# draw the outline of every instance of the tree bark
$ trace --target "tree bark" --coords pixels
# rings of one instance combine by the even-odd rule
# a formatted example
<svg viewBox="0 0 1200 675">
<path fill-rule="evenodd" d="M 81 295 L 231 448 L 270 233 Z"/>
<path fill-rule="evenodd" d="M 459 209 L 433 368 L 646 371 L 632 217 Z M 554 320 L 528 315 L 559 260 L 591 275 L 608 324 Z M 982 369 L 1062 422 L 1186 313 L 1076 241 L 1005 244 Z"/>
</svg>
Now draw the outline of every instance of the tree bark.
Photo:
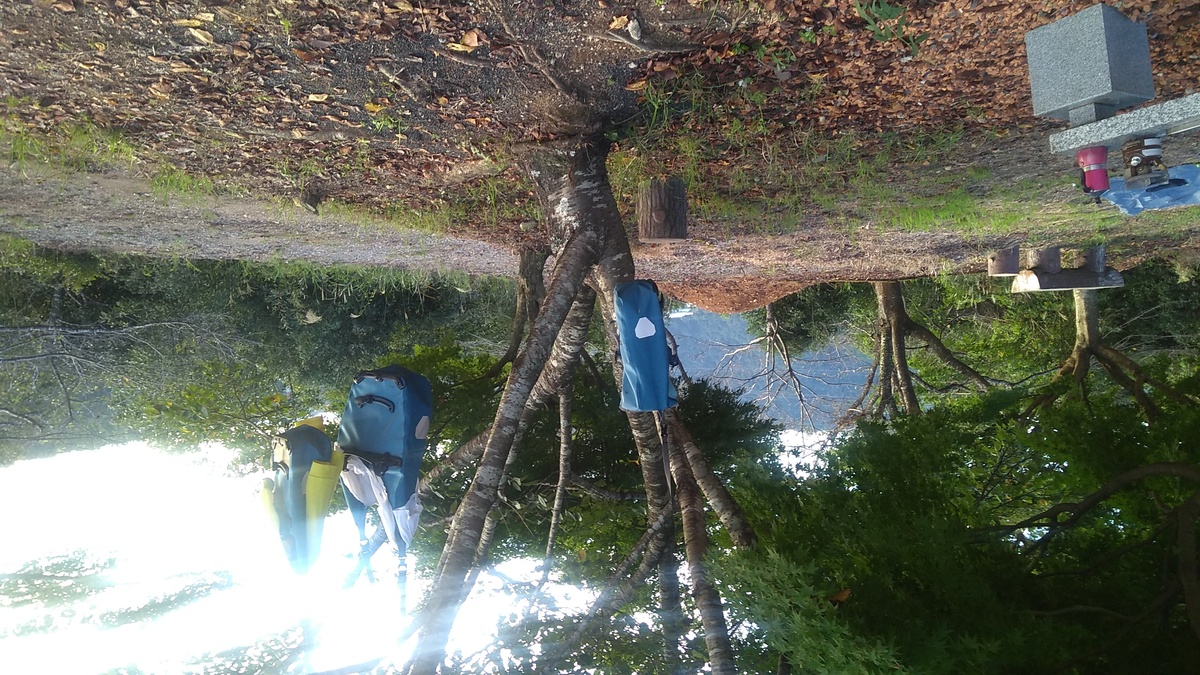
<svg viewBox="0 0 1200 675">
<path fill-rule="evenodd" d="M 669 454 L 671 466 L 677 488 L 677 495 L 682 515 L 684 538 L 693 598 L 700 614 L 711 671 L 719 675 L 732 675 L 737 673 L 722 603 L 719 593 L 709 578 L 705 558 L 708 547 L 707 525 L 701 494 L 681 449 L 673 448 Z"/>
<path fill-rule="evenodd" d="M 904 305 L 901 285 L 898 281 L 874 282 L 880 316 L 883 320 L 891 343 L 891 349 L 894 365 L 894 381 L 900 392 L 901 400 L 906 413 L 912 415 L 920 413 L 920 406 L 907 360 L 905 335 L 906 336 L 908 317 Z"/>
<path fill-rule="evenodd" d="M 521 250 L 520 257 L 514 317 L 508 346 L 505 352 L 483 377 L 489 379 L 498 375 L 506 364 L 511 363 L 517 355 L 525 337 L 525 326 L 532 323 L 536 317 L 545 293 L 545 288 L 543 280 L 544 266 L 549 254 L 549 248 L 537 248 Z"/>
<path fill-rule="evenodd" d="M 1196 533 L 1197 519 L 1200 515 L 1200 493 L 1195 493 L 1180 506 L 1178 513 L 1178 537 L 1177 541 L 1180 583 L 1182 587 L 1188 619 L 1194 633 L 1200 639 L 1200 578 L 1197 567 L 1197 537 Z"/>
<path fill-rule="evenodd" d="M 676 176 L 664 181 L 653 179 L 643 182 L 639 187 L 636 211 L 638 220 L 639 238 L 643 243 L 671 243 L 687 240 L 687 212 L 686 189 L 683 181 Z"/>
<path fill-rule="evenodd" d="M 610 223 L 592 223 L 596 214 L 589 210 L 597 198 L 593 192 L 601 185 L 611 201 L 611 190 L 604 175 L 603 157 L 580 150 L 573 166 L 569 187 L 558 195 L 558 206 L 552 216 L 570 235 L 557 261 L 541 311 L 534 323 L 525 347 L 514 363 L 499 404 L 491 435 L 482 456 L 472 484 L 455 515 L 445 550 L 443 572 L 430 590 L 429 599 L 421 617 L 423 625 L 416 652 L 408 672 L 417 675 L 435 672 L 444 658 L 446 645 L 487 515 L 495 501 L 500 480 L 519 420 L 537 380 L 542 373 L 560 329 L 573 305 L 587 271 L 599 258 Z"/>
<path fill-rule="evenodd" d="M 694 439 L 674 409 L 665 414 L 673 445 L 681 450 L 699 487 L 732 538 L 734 545 L 740 548 L 754 548 L 757 543 L 757 536 L 738 503 L 729 492 L 720 477 L 714 473 Z"/>
<path fill-rule="evenodd" d="M 551 515 L 551 519 L 544 558 L 541 582 L 543 586 L 548 580 L 552 566 L 554 549 L 567 495 L 567 488 L 571 480 L 572 426 L 572 403 L 573 389 L 569 384 L 562 389 L 559 396 L 560 442 L 559 473 Z"/>
</svg>

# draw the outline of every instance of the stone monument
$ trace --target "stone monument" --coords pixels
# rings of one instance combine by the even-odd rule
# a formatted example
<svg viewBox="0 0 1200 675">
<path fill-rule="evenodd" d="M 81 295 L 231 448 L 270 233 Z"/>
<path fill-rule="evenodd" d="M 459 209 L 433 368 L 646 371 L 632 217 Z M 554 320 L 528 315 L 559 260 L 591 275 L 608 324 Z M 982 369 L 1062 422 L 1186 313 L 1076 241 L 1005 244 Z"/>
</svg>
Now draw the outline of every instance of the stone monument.
<svg viewBox="0 0 1200 675">
<path fill-rule="evenodd" d="M 1028 32 L 1025 37 L 1034 111 L 1037 115 L 1069 120 L 1072 128 L 1050 135 L 1051 151 L 1060 154 L 1076 153 L 1079 166 L 1085 170 L 1085 187 L 1097 193 L 1109 188 L 1105 168 L 1108 150 L 1115 151 L 1132 142 L 1186 132 L 1200 127 L 1200 93 L 1117 115 L 1117 111 L 1151 100 L 1154 96 L 1148 34 L 1145 26 L 1129 19 L 1112 7 L 1098 4 L 1070 16 Z M 1133 172 L 1132 178 L 1145 173 L 1144 168 Z"/>
</svg>

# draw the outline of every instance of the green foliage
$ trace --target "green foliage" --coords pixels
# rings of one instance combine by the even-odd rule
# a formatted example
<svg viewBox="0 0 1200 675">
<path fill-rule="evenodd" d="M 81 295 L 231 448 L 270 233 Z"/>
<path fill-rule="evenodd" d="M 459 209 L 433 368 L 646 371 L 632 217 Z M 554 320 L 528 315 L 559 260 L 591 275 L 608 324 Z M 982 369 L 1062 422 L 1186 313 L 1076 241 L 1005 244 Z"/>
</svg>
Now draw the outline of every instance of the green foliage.
<svg viewBox="0 0 1200 675">
<path fill-rule="evenodd" d="M 1007 280 L 979 275 L 944 276 L 903 282 L 906 309 L 913 319 L 928 328 L 967 363 L 986 376 L 1011 382 L 1018 382 L 1035 375 L 1054 370 L 1069 353 L 1074 341 L 1074 309 L 1070 293 L 1040 293 L 1012 294 Z M 910 362 L 927 381 L 941 385 L 962 380 L 943 363 L 923 350 L 916 350 L 910 357 Z M 873 319 L 862 316 L 859 326 Z"/>
<path fill-rule="evenodd" d="M 511 322 L 512 284 L 453 275 L 413 274 L 394 270 L 287 263 L 262 264 L 70 255 L 42 250 L 14 238 L 0 241 L 0 275 L 5 281 L 0 292 L 0 317 L 9 326 L 36 326 L 48 322 L 52 305 L 61 306 L 60 323 L 84 330 L 68 337 L 74 360 L 59 369 L 65 379 L 58 381 L 51 369 L 29 367 L 43 362 L 5 362 L 15 416 L 0 418 L 0 437 L 21 446 L 36 438 L 57 438 L 52 451 L 63 450 L 63 424 L 76 428 L 86 418 L 99 424 L 95 439 L 145 433 L 168 445 L 193 447 L 202 441 L 222 441 L 243 449 L 243 461 L 257 465 L 264 456 L 270 434 L 320 410 L 341 410 L 352 374 L 393 357 L 425 359 L 420 348 L 444 344 L 459 329 L 464 347 L 460 378 L 482 371 L 491 358 L 484 356 L 502 342 Z M 474 397 L 473 421 L 457 422 L 447 433 L 481 428 L 478 419 L 492 414 L 477 405 L 490 397 L 477 386 L 463 386 L 462 410 L 468 410 Z M 13 336 L 22 349 L 50 349 L 48 339 Z M 5 456 L 19 458 L 20 452 L 5 444 Z M 13 427 L 14 418 L 24 424 L 20 434 Z"/>
<path fill-rule="evenodd" d="M 1176 409 L 1153 425 L 1143 424 L 1137 407 L 1115 395 L 1093 395 L 1087 405 L 1075 399 L 1040 412 L 1032 423 L 1013 414 L 1021 398 L 1004 391 L 982 398 L 962 398 L 887 424 L 865 424 L 837 438 L 802 478 L 790 478 L 768 459 L 740 466 L 747 488 L 737 494 L 758 529 L 761 550 L 716 562 L 734 615 L 756 626 L 769 652 L 805 658 L 814 670 L 853 672 L 856 662 L 825 665 L 827 658 L 857 659 L 884 654 L 916 673 L 1007 673 L 1074 663 L 1085 672 L 1136 672 L 1144 662 L 1162 663 L 1166 672 L 1183 669 L 1200 651 L 1176 604 L 1166 610 L 1170 622 L 1125 624 L 1099 613 L 1063 609 L 1088 605 L 1134 616 L 1162 592 L 1162 559 L 1173 557 L 1171 535 L 1154 534 L 1163 522 L 1163 511 L 1189 497 L 1198 487 L 1167 478 L 1135 484 L 1111 497 L 1045 547 L 1032 545 L 1045 529 L 1010 531 L 996 526 L 1019 522 L 1060 503 L 1076 503 L 1121 472 L 1156 461 L 1200 463 L 1200 447 L 1194 438 L 1200 415 L 1194 408 Z M 815 634 L 842 646 L 832 657 L 805 640 Z M 834 609 L 829 598 L 845 588 L 851 594 Z"/>
<path fill-rule="evenodd" d="M 874 38 L 878 41 L 885 42 L 895 39 L 900 41 L 910 48 L 911 54 L 914 58 L 918 55 L 919 46 L 930 36 L 926 33 L 915 35 L 907 32 L 907 15 L 906 10 L 903 6 L 890 4 L 885 0 L 872 0 L 869 5 L 861 4 L 856 0 L 854 4 L 856 12 L 866 23 Z"/>
<path fill-rule="evenodd" d="M 121 419 L 126 424 L 163 447 L 175 449 L 193 449 L 205 442 L 220 441 L 244 451 L 240 463 L 262 465 L 267 457 L 273 435 L 313 413 L 317 400 L 295 395 L 281 380 L 271 380 L 272 373 L 263 367 L 244 363 L 209 362 L 200 364 L 186 379 L 171 381 L 159 390 L 139 390 Z"/>
<path fill-rule="evenodd" d="M 723 595 L 729 610 L 737 615 L 753 617 L 757 632 L 767 636 L 772 651 L 783 654 L 798 672 L 834 675 L 906 672 L 893 649 L 878 640 L 857 635 L 847 623 L 839 619 L 837 607 L 823 598 L 824 593 L 813 586 L 813 580 L 821 577 L 814 564 L 799 564 L 773 550 L 765 549 L 712 559 L 710 565 L 727 583 Z"/>
<path fill-rule="evenodd" d="M 70 291 L 78 292 L 103 275 L 102 262 L 92 255 L 66 253 L 40 247 L 29 241 L 6 235 L 0 235 L 0 274 L 5 281 L 1 293 L 20 287 L 20 294 L 31 292 L 30 284 L 47 288 L 59 283 Z"/>
</svg>

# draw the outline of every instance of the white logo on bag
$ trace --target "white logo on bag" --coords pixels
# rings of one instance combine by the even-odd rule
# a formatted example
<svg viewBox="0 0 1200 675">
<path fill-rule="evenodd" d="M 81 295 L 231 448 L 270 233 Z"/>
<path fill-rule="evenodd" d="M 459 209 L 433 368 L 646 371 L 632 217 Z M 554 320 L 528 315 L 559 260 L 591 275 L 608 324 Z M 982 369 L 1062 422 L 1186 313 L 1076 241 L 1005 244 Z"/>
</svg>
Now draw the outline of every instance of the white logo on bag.
<svg viewBox="0 0 1200 675">
<path fill-rule="evenodd" d="M 647 317 L 641 317 L 635 327 L 635 336 L 640 339 L 644 339 L 652 336 L 656 334 L 656 327 Z"/>
</svg>

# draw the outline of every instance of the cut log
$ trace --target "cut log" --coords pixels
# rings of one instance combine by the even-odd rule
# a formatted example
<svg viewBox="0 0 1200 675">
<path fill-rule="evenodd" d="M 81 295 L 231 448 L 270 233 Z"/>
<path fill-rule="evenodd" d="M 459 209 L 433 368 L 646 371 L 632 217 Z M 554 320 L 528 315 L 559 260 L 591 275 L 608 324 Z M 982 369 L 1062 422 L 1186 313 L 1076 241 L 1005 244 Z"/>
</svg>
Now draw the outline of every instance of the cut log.
<svg viewBox="0 0 1200 675">
<path fill-rule="evenodd" d="M 1054 274 L 1048 273 L 1041 269 L 1023 270 L 1015 277 L 1011 289 L 1013 293 L 1040 291 L 1059 291 L 1112 288 L 1125 286 L 1120 272 L 1110 267 L 1098 274 L 1085 268 L 1064 270 Z"/>
<path fill-rule="evenodd" d="M 637 203 L 637 211 L 639 238 L 642 243 L 668 243 L 685 241 L 687 236 L 687 212 L 686 189 L 683 180 L 677 177 L 671 177 L 666 182 L 655 179 L 644 182 L 640 185 Z"/>
<path fill-rule="evenodd" d="M 1103 273 L 1106 268 L 1106 250 L 1104 245 L 1098 245 L 1088 249 L 1083 252 L 1083 259 L 1080 268 L 1098 274 Z"/>
<path fill-rule="evenodd" d="M 1026 267 L 1032 269 L 1037 269 L 1049 274 L 1058 274 L 1061 270 L 1061 252 L 1058 246 L 1031 249 L 1028 253 Z"/>
<path fill-rule="evenodd" d="M 1019 245 L 1015 245 L 1009 248 L 1001 249 L 993 252 L 988 255 L 988 275 L 994 277 L 1005 277 L 1017 275 L 1020 270 L 1020 252 Z"/>
</svg>

